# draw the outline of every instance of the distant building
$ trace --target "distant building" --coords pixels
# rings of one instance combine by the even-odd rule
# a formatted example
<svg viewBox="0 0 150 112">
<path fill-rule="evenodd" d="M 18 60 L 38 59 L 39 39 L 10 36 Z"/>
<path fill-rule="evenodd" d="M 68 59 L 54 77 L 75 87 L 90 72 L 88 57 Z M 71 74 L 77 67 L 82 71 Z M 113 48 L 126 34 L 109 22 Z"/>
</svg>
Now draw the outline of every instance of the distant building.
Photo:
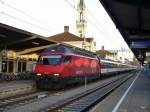
<svg viewBox="0 0 150 112">
<path fill-rule="evenodd" d="M 104 58 L 110 60 L 118 61 L 117 58 L 117 52 L 114 52 L 106 50 L 100 50 L 96 51 L 97 56 L 101 56 L 99 57 Z"/>
<path fill-rule="evenodd" d="M 104 50 L 104 46 L 102 46 L 102 49 L 97 51 L 96 52 L 97 56 L 102 57 L 100 58 L 105 58 L 108 51 Z"/>
<path fill-rule="evenodd" d="M 117 51 L 108 51 L 106 55 L 106 59 L 118 61 L 118 57 L 117 59 L 118 55 Z"/>
<path fill-rule="evenodd" d="M 86 43 L 85 49 L 93 52 L 96 52 L 96 42 L 95 42 L 93 37 L 89 38 L 85 38 L 85 45 Z"/>
<path fill-rule="evenodd" d="M 83 48 L 83 42 L 84 40 L 86 45 L 85 49 L 90 51 L 95 52 L 96 50 L 96 43 L 95 43 L 93 38 L 85 38 L 85 41 L 84 38 L 82 38 L 73 34 L 69 32 L 69 26 L 64 26 L 64 32 L 62 33 L 57 34 L 50 37 L 47 39 L 57 42 L 66 43 L 67 44 L 81 48 Z"/>
<path fill-rule="evenodd" d="M 118 54 L 118 60 L 119 60 L 123 63 L 128 63 L 133 61 L 133 55 L 131 51 L 130 50 L 121 48 L 121 50 L 117 50 Z"/>
<path fill-rule="evenodd" d="M 129 64 L 129 63 L 133 62 L 133 55 L 132 57 L 133 54 L 128 50 L 123 50 L 125 51 L 121 50 L 106 50 L 105 51 L 104 46 L 102 46 L 101 50 L 96 51 L 97 56 L 101 56 L 99 57 L 104 58 L 111 60 L 118 61 L 120 62 Z M 136 61 L 133 63 L 138 63 Z"/>
<path fill-rule="evenodd" d="M 118 53 L 115 51 L 113 51 L 105 50 L 103 45 L 102 48 L 103 49 L 96 51 L 97 56 L 101 56 L 99 57 L 104 58 L 109 60 L 113 60 L 117 61 L 117 57 Z"/>
</svg>

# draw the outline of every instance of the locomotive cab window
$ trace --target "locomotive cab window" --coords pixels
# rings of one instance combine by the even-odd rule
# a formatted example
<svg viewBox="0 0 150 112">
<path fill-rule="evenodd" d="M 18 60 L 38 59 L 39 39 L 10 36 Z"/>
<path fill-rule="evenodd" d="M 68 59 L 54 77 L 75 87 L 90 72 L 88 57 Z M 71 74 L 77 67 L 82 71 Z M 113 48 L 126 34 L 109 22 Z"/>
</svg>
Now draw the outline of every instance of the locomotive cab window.
<svg viewBox="0 0 150 112">
<path fill-rule="evenodd" d="M 66 56 L 64 59 L 64 63 L 71 63 L 72 58 L 70 57 L 72 56 Z"/>
<path fill-rule="evenodd" d="M 61 63 L 62 57 L 61 55 L 52 55 L 50 56 L 40 56 L 38 62 L 40 64 L 44 64 L 48 65 L 49 64 L 57 64 Z"/>
</svg>

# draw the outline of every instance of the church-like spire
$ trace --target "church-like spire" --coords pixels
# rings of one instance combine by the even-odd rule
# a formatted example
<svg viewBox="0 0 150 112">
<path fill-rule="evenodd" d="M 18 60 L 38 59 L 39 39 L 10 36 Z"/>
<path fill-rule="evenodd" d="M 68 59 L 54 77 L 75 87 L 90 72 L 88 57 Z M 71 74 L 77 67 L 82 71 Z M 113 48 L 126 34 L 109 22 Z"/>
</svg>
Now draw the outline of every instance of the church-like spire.
<svg viewBox="0 0 150 112">
<path fill-rule="evenodd" d="M 84 0 L 79 0 L 78 7 L 77 5 L 78 13 L 78 19 L 76 24 L 77 26 L 77 35 L 82 38 L 85 38 L 85 31 L 86 27 L 85 14 L 85 5 Z"/>
<path fill-rule="evenodd" d="M 80 0 L 78 6 L 78 10 L 80 13 L 84 13 L 85 9 L 85 5 L 84 0 Z"/>
</svg>

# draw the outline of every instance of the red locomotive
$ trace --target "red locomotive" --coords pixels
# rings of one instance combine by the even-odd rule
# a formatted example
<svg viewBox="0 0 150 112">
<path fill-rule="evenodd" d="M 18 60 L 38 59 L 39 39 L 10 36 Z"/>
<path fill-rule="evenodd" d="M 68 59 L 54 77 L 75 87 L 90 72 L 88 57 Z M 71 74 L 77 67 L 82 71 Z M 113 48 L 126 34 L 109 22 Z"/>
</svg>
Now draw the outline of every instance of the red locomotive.
<svg viewBox="0 0 150 112">
<path fill-rule="evenodd" d="M 93 80 L 99 78 L 102 73 L 103 77 L 104 75 L 108 75 L 116 73 L 125 72 L 133 70 L 137 68 L 136 66 L 124 64 L 118 62 L 101 59 L 92 53 L 87 51 L 76 49 L 72 47 L 65 45 L 60 44 L 56 44 L 51 47 L 47 48 L 43 53 L 41 53 L 38 61 L 35 68 L 35 72 L 37 75 L 36 81 L 37 83 L 37 87 L 39 88 L 43 88 L 47 89 L 52 88 L 61 88 L 68 84 L 83 83 L 85 80 L 86 77 L 87 81 Z"/>
<path fill-rule="evenodd" d="M 56 44 L 58 45 L 55 45 L 46 49 L 43 53 L 41 53 L 38 61 L 35 68 L 35 73 L 37 74 L 37 78 L 36 80 L 38 89 L 39 88 L 59 88 L 60 86 L 62 87 L 67 84 L 72 84 L 80 82 L 83 82 L 85 78 L 86 75 L 87 79 L 88 80 L 92 80 L 100 77 L 100 62 L 99 58 L 95 55 L 90 53 L 69 47 L 61 44 Z"/>
</svg>

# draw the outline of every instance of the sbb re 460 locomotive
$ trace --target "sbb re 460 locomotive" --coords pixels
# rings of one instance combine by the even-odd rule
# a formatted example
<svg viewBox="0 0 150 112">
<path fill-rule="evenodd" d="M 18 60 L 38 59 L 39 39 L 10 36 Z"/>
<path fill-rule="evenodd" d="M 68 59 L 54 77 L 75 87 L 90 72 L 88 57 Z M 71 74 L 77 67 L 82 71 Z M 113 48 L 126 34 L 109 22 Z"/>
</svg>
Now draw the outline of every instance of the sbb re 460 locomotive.
<svg viewBox="0 0 150 112">
<path fill-rule="evenodd" d="M 54 88 L 60 88 L 66 86 L 64 85 L 79 83 L 83 83 L 86 76 L 87 81 L 93 80 L 99 78 L 100 78 L 102 69 L 106 69 L 106 65 L 105 67 L 100 67 L 105 64 L 102 64 L 100 58 L 93 54 L 86 51 L 77 49 L 72 47 L 69 47 L 65 45 L 60 44 L 56 44 L 44 50 L 40 55 L 37 63 L 35 67 L 35 72 L 37 76 L 36 79 L 36 83 L 38 88 L 43 88 L 47 89 Z M 119 64 L 117 62 L 117 66 L 114 67 L 118 68 L 119 66 Z M 110 67 L 109 61 L 104 61 L 102 62 L 107 62 L 109 65 Z M 130 69 L 132 68 L 130 67 L 129 67 Z"/>
</svg>

